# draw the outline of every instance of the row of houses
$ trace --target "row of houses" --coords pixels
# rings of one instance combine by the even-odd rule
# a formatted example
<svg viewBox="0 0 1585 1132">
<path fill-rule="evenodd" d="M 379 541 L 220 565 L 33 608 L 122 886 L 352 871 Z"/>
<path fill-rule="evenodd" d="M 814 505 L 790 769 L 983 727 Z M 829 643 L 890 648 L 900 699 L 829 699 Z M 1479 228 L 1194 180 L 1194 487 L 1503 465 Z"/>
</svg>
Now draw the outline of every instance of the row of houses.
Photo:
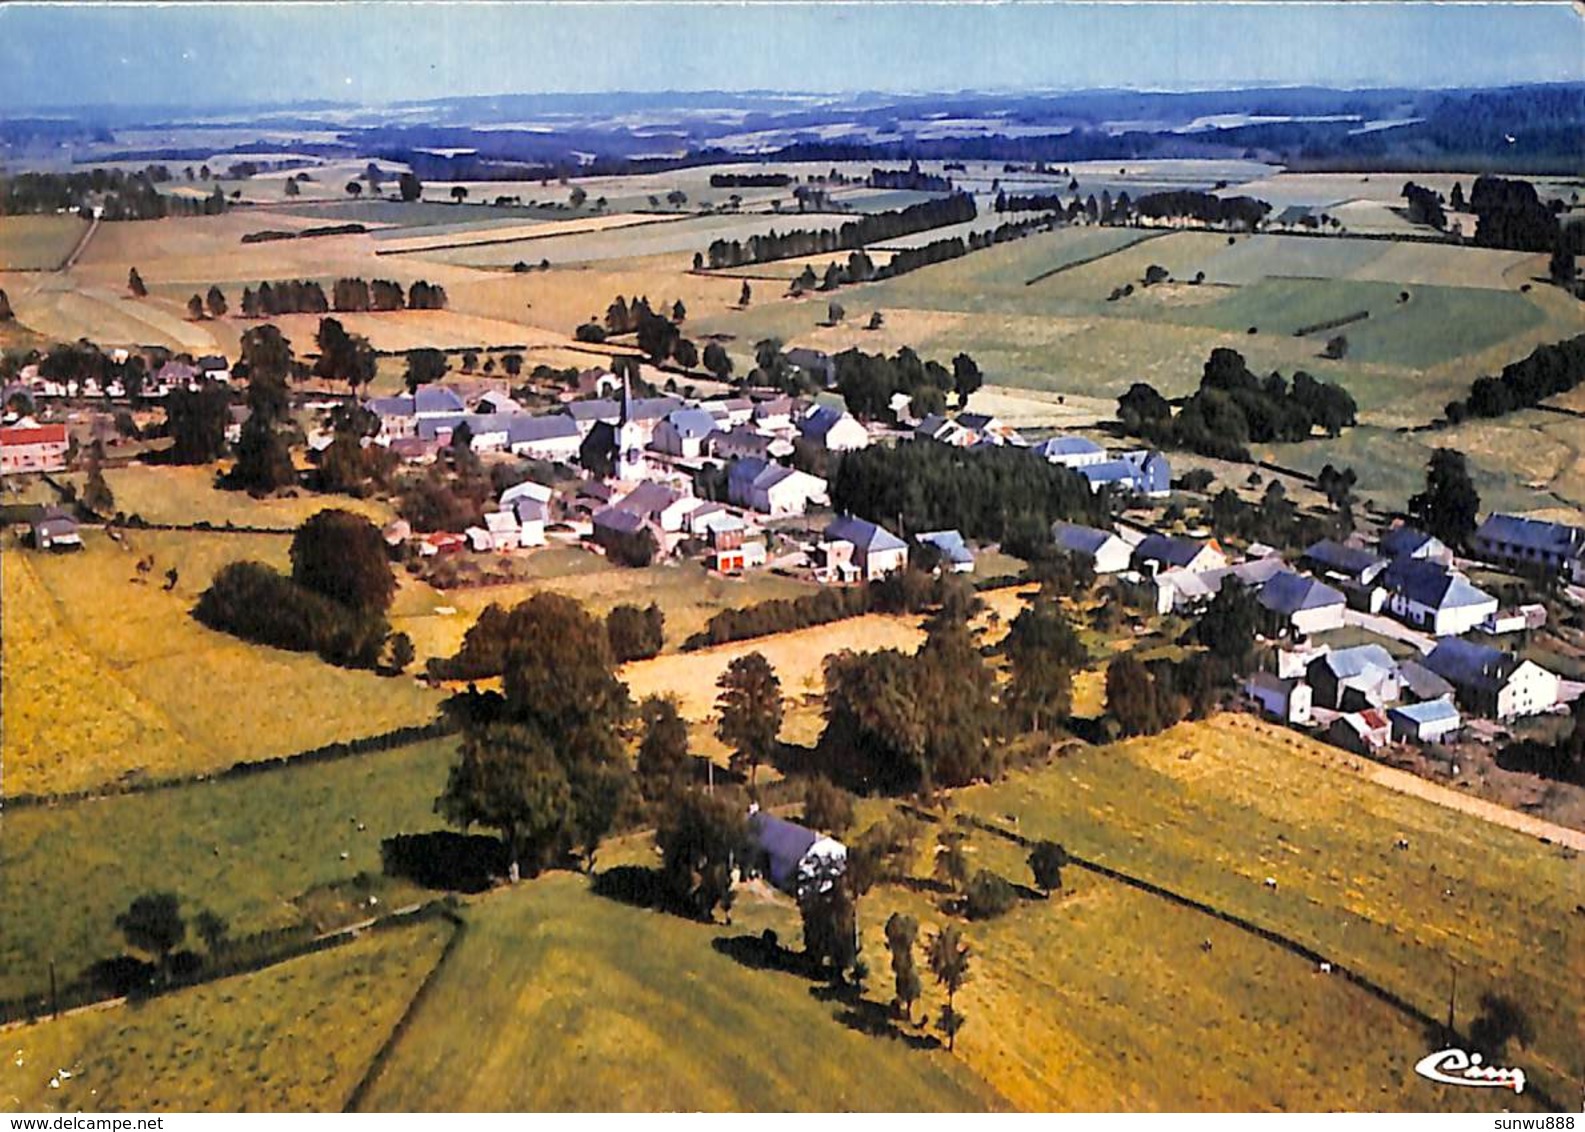
<svg viewBox="0 0 1585 1132">
<path fill-rule="evenodd" d="M 1149 498 L 1165 497 L 1171 490 L 1171 465 L 1160 451 L 1141 449 L 1111 452 L 1088 438 L 1066 435 L 1051 437 L 1032 444 L 1016 430 L 992 415 L 964 412 L 951 417 L 941 414 L 929 414 L 914 427 L 912 435 L 915 440 L 928 440 L 958 447 L 1003 446 L 1024 448 L 1036 457 L 1077 472 L 1087 480 L 1093 492 L 1108 487 Z"/>
</svg>

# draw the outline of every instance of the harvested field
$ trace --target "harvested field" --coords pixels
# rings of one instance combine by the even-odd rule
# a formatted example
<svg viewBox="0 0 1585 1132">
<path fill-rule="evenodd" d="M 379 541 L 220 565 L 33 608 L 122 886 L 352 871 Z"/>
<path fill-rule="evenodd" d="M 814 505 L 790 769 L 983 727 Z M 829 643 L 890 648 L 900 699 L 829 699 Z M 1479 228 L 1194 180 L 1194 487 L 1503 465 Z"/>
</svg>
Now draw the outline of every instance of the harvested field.
<svg viewBox="0 0 1585 1132">
<path fill-rule="evenodd" d="M 26 215 L 22 216 L 0 216 L 0 271 L 50 271 L 60 267 L 75 248 L 89 227 L 88 222 L 75 215 Z"/>
<path fill-rule="evenodd" d="M 314 656 L 254 646 L 202 627 L 189 616 L 192 605 L 214 570 L 231 559 L 253 558 L 285 566 L 286 537 L 128 531 L 120 546 L 94 531 L 85 535 L 86 550 L 63 557 L 19 552 L 13 543 L 3 555 L 5 641 L 13 652 L 4 669 L 4 789 L 8 794 L 61 792 L 93 788 L 131 777 L 162 777 L 222 769 L 237 761 L 278 755 L 430 721 L 439 696 L 411 681 L 332 667 Z M 146 583 L 137 582 L 133 563 L 152 553 L 155 564 Z M 174 566 L 181 576 L 175 591 L 166 592 L 160 579 Z M 282 712 L 282 703 L 312 704 L 310 711 Z"/>
</svg>

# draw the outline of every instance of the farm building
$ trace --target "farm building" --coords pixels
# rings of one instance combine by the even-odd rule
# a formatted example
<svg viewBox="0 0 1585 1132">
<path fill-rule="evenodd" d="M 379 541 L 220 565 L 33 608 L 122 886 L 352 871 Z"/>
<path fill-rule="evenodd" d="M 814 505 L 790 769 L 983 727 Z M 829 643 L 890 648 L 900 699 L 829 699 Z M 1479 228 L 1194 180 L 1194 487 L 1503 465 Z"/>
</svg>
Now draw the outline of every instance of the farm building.
<svg viewBox="0 0 1585 1132">
<path fill-rule="evenodd" d="M 1305 681 L 1291 678 L 1283 679 L 1270 672 L 1261 671 L 1253 674 L 1245 682 L 1245 693 L 1259 704 L 1264 714 L 1275 719 L 1294 724 L 1307 724 L 1312 720 L 1313 690 Z"/>
<path fill-rule="evenodd" d="M 515 511 L 505 510 L 484 514 L 484 527 L 468 527 L 465 533 L 471 549 L 478 552 L 493 551 L 507 551 L 519 549 L 523 545 L 521 527 Z M 541 542 L 543 537 L 541 523 Z"/>
<path fill-rule="evenodd" d="M 1455 691 L 1452 685 L 1418 660 L 1408 659 L 1398 665 L 1402 692 L 1405 698 L 1412 701 L 1427 701 L 1453 696 Z"/>
<path fill-rule="evenodd" d="M 650 446 L 660 452 L 686 459 L 696 459 L 704 455 L 708 439 L 716 430 L 716 420 L 707 412 L 701 409 L 688 408 L 677 410 L 669 414 L 656 425 Z"/>
<path fill-rule="evenodd" d="M 846 581 L 875 580 L 905 568 L 908 560 L 907 544 L 887 530 L 867 521 L 844 515 L 833 522 L 824 530 L 819 550 L 825 569 L 832 579 Z"/>
<path fill-rule="evenodd" d="M 76 521 L 59 508 L 48 507 L 31 524 L 31 536 L 33 545 L 36 549 L 56 552 L 81 549 L 83 545 Z"/>
<path fill-rule="evenodd" d="M 1425 560 L 1451 567 L 1454 557 L 1452 551 L 1442 541 L 1427 533 L 1405 524 L 1399 524 L 1384 534 L 1377 545 L 1383 555 L 1392 560 L 1406 559 Z"/>
<path fill-rule="evenodd" d="M 1056 436 L 1040 442 L 1032 447 L 1031 451 L 1050 463 L 1074 469 L 1106 463 L 1109 458 L 1104 448 L 1090 439 L 1074 436 Z"/>
<path fill-rule="evenodd" d="M 1343 580 L 1363 585 L 1374 582 L 1388 566 L 1388 560 L 1362 548 L 1351 546 L 1326 538 L 1306 548 L 1301 558 L 1302 564 L 1328 579 Z"/>
<path fill-rule="evenodd" d="M 517 520 L 519 543 L 523 548 L 546 545 L 545 527 L 548 516 L 548 504 L 532 498 L 519 497 L 514 500 L 510 510 Z"/>
<path fill-rule="evenodd" d="M 826 502 L 828 488 L 825 480 L 794 469 L 756 459 L 741 459 L 733 463 L 728 470 L 728 498 L 733 503 L 773 518 L 804 514 L 811 504 Z"/>
<path fill-rule="evenodd" d="M 512 507 L 520 500 L 526 499 L 536 501 L 542 504 L 548 504 L 553 496 L 553 488 L 530 480 L 525 480 L 503 490 L 498 498 L 499 506 L 504 509 Z"/>
<path fill-rule="evenodd" d="M 661 483 L 648 481 L 638 485 L 630 492 L 616 500 L 612 505 L 613 510 L 633 514 L 662 531 L 670 533 L 681 531 L 684 519 L 697 505 L 697 500 Z"/>
<path fill-rule="evenodd" d="M 1265 612 L 1274 632 L 1305 636 L 1342 627 L 1347 602 L 1341 592 L 1313 578 L 1285 570 L 1275 574 L 1260 589 L 1257 600 Z"/>
<path fill-rule="evenodd" d="M 1114 532 L 1086 526 L 1059 522 L 1053 525 L 1052 532 L 1054 542 L 1058 548 L 1090 564 L 1096 574 L 1116 573 L 1129 568 L 1133 549 Z"/>
<path fill-rule="evenodd" d="M 1552 709 L 1559 701 L 1559 677 L 1531 661 L 1500 650 L 1458 638 L 1449 638 L 1438 643 L 1425 659 L 1425 665 L 1453 685 L 1458 703 L 1473 714 L 1504 720 L 1541 713 Z"/>
<path fill-rule="evenodd" d="M 988 414 L 964 412 L 956 416 L 956 424 L 968 433 L 971 439 L 967 443 L 978 444 L 1025 446 L 1027 442 L 1015 429 L 1007 425 L 998 418 Z"/>
<path fill-rule="evenodd" d="M 1496 513 L 1488 516 L 1477 528 L 1473 540 L 1477 557 L 1508 567 L 1567 574 L 1576 581 L 1585 579 L 1585 529 L 1513 515 Z"/>
<path fill-rule="evenodd" d="M 752 421 L 753 403 L 749 398 L 738 397 L 704 401 L 699 407 L 710 413 L 720 429 L 729 430 L 735 427 L 748 424 Z"/>
<path fill-rule="evenodd" d="M 748 826 L 752 850 L 751 868 L 765 876 L 779 889 L 798 897 L 812 884 L 827 885 L 845 870 L 847 857 L 846 848 L 840 842 L 798 824 L 757 809 L 750 814 Z"/>
<path fill-rule="evenodd" d="M 801 414 L 800 403 L 790 397 L 780 396 L 756 403 L 752 412 L 752 424 L 758 431 L 768 434 L 784 432 L 792 429 L 794 420 Z"/>
<path fill-rule="evenodd" d="M 860 422 L 850 414 L 828 406 L 816 406 L 797 423 L 798 430 L 802 437 L 830 451 L 849 451 L 867 447 L 870 441 L 868 432 Z"/>
<path fill-rule="evenodd" d="M 593 514 L 591 540 L 606 551 L 635 562 L 647 560 L 654 553 L 656 542 L 650 526 L 641 514 L 611 507 Z"/>
<path fill-rule="evenodd" d="M 1393 616 L 1409 625 L 1426 630 L 1436 636 L 1455 636 L 1477 627 L 1498 610 L 1498 599 L 1472 585 L 1461 575 L 1435 562 L 1416 559 L 1401 559 L 1392 563 L 1382 575 L 1382 580 L 1388 591 L 1387 608 Z"/>
<path fill-rule="evenodd" d="M 737 426 L 725 431 L 716 431 L 708 442 L 711 453 L 716 459 L 727 461 L 742 459 L 755 459 L 767 462 L 791 455 L 794 447 L 791 441 L 785 438 L 762 435 L 748 426 Z"/>
<path fill-rule="evenodd" d="M 972 573 L 975 566 L 975 557 L 965 542 L 961 533 L 956 530 L 939 531 L 922 533 L 915 536 L 916 541 L 923 545 L 930 545 L 940 552 L 942 567 L 955 573 Z"/>
<path fill-rule="evenodd" d="M 1372 755 L 1391 741 L 1391 725 L 1386 715 L 1380 709 L 1370 708 L 1361 711 L 1347 712 L 1338 716 L 1329 727 L 1326 733 L 1328 740 L 1335 745 L 1362 755 Z"/>
<path fill-rule="evenodd" d="M 1429 743 L 1444 742 L 1456 735 L 1462 724 L 1461 713 L 1450 699 L 1440 698 L 1392 708 L 1388 713 L 1394 740 L 1402 742 Z"/>
<path fill-rule="evenodd" d="M 1155 451 L 1125 452 L 1119 457 L 1099 463 L 1083 465 L 1076 469 L 1089 483 L 1093 492 L 1107 486 L 1147 497 L 1162 497 L 1169 494 L 1171 485 L 1170 465 L 1165 456 Z"/>
<path fill-rule="evenodd" d="M 1190 572 L 1202 572 L 1221 569 L 1227 565 L 1227 559 L 1215 539 L 1202 542 L 1181 537 L 1152 534 L 1145 537 L 1133 551 L 1133 561 L 1137 567 L 1152 573 L 1163 573 L 1170 570 L 1182 570 Z"/>
<path fill-rule="evenodd" d="M 1305 677 L 1314 690 L 1314 700 L 1317 706 L 1343 711 L 1356 711 L 1371 707 L 1380 707 L 1398 700 L 1402 691 L 1397 665 L 1390 653 L 1378 645 L 1368 644 L 1331 651 L 1311 662 Z"/>
<path fill-rule="evenodd" d="M 66 426 L 62 424 L 50 424 L 40 425 L 27 422 L 0 429 L 0 474 L 8 475 L 58 471 L 66 468 L 66 456 L 69 444 Z"/>
<path fill-rule="evenodd" d="M 551 414 L 539 416 L 513 414 L 502 417 L 506 428 L 507 446 L 513 454 L 538 459 L 568 463 L 576 460 L 579 452 L 581 437 L 576 424 L 570 417 L 563 414 Z"/>
</svg>

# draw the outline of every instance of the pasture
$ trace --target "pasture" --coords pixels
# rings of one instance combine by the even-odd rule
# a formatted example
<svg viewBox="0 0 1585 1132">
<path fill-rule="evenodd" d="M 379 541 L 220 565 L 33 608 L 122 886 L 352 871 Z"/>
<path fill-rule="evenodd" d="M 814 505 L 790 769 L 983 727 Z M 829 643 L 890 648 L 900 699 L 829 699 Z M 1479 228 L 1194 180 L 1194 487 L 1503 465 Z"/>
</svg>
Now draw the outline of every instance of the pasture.
<svg viewBox="0 0 1585 1132">
<path fill-rule="evenodd" d="M 76 215 L 32 215 L 0 217 L 0 271 L 52 271 L 61 266 L 87 231 L 89 224 Z"/>
<path fill-rule="evenodd" d="M 381 876 L 380 841 L 392 835 L 439 829 L 443 823 L 432 812 L 456 749 L 456 740 L 440 739 L 337 760 L 100 799 L 8 811 L 0 859 L 0 1000 L 47 989 L 49 962 L 55 961 L 63 985 L 69 985 L 88 965 L 125 948 L 113 919 L 142 893 L 166 890 L 178 893 L 188 916 L 205 907 L 228 919 L 234 937 L 309 922 L 320 931 L 373 914 L 367 907 L 325 900 L 334 893 L 377 894 L 382 909 L 394 908 L 421 896 L 411 885 Z M 76 877 L 68 886 L 57 883 L 61 862 L 70 861 Z M 356 888 L 350 883 L 362 873 L 373 878 L 371 889 Z M 39 892 L 53 890 L 47 913 L 38 904 Z"/>
<path fill-rule="evenodd" d="M 3 564 L 5 639 L 10 653 L 4 672 L 4 789 L 8 794 L 65 792 L 92 788 L 130 777 L 163 777 L 221 769 L 237 761 L 278 755 L 430 721 L 439 697 L 410 679 L 335 668 L 313 656 L 254 646 L 202 627 L 189 612 L 214 570 L 232 559 L 254 558 L 284 567 L 287 537 L 127 531 L 121 545 L 89 530 L 84 552 L 59 557 L 6 548 Z M 134 563 L 149 555 L 155 560 L 146 580 L 140 581 Z M 164 573 L 174 567 L 180 576 L 174 590 L 164 589 Z M 283 710 L 282 704 L 301 704 L 306 710 Z"/>
<path fill-rule="evenodd" d="M 214 467 L 129 464 L 105 469 L 103 474 L 115 498 L 115 509 L 127 515 L 139 515 L 149 523 L 179 525 L 207 523 L 220 528 L 228 524 L 292 530 L 321 510 L 340 509 L 364 515 L 378 526 L 390 521 L 395 515 L 385 503 L 342 495 L 324 495 L 301 489 L 294 494 L 256 499 L 244 492 L 216 488 Z M 58 478 L 81 487 L 83 475 L 73 473 Z"/>
<path fill-rule="evenodd" d="M 839 1004 L 823 1002 L 806 980 L 747 966 L 721 947 L 771 925 L 789 942 L 797 936 L 797 913 L 782 901 L 751 908 L 745 895 L 730 927 L 712 927 L 592 895 L 586 878 L 559 872 L 478 902 L 466 912 L 468 927 L 364 1100 L 366 1110 L 700 1111 L 969 1111 L 1002 1106 L 997 1096 L 943 1050 L 911 1050 L 901 1042 L 867 1036 L 833 1018 Z"/>
<path fill-rule="evenodd" d="M 1581 922 L 1572 912 L 1582 875 L 1576 855 L 1455 811 L 1383 789 L 1350 767 L 1357 761 L 1334 749 L 1240 714 L 1176 728 L 1161 736 L 1082 752 L 1044 769 L 957 794 L 958 806 L 1004 825 L 1013 814 L 1023 835 L 1059 840 L 1071 851 L 1284 933 L 1385 986 L 1435 1018 L 1445 1013 L 1451 969 L 1459 970 L 1457 1022 L 1467 1027 L 1484 991 L 1511 994 L 1525 1006 L 1536 1026 L 1536 1041 L 1514 1056 L 1532 1078 L 1560 1098 L 1576 1095 L 1585 1074 L 1577 1045 L 1585 956 Z M 1260 1054 L 1257 1087 L 1300 1090 L 1293 1102 L 1306 1107 L 1464 1107 L 1481 1099 L 1449 1095 L 1408 1075 L 1408 1066 L 1430 1046 L 1410 1027 L 1382 1024 L 1386 1039 L 1319 1041 L 1349 1014 L 1318 1004 L 1312 1050 L 1277 1059 Z M 1270 1003 L 1246 989 L 1229 999 L 1241 1014 L 1263 1008 L 1308 1014 L 1317 976 L 1301 959 L 1272 956 Z M 1153 925 L 1147 930 L 1161 962 L 1176 970 L 1222 965 L 1223 941 L 1203 955 L 1193 934 L 1177 938 Z M 1373 1069 L 1357 1094 L 1332 1095 L 1329 1058 Z M 1202 1062 L 1238 1063 L 1237 1049 L 1223 1049 L 1224 1028 L 1206 1025 Z M 1310 1082 L 1266 1080 L 1296 1059 L 1318 1068 Z M 1305 1032 L 1291 1020 L 1266 1035 L 1282 1049 Z M 1132 1007 L 1147 1009 L 1130 986 L 1114 992 Z M 1257 1094 L 1239 1098 L 1238 1104 L 1263 1105 Z M 1059 1018 L 1089 1019 L 1080 1008 Z M 977 1041 L 971 1024 L 963 1044 Z"/>
<path fill-rule="evenodd" d="M 340 1111 L 441 953 L 452 928 L 435 920 L 416 925 L 374 933 L 341 947 L 303 957 L 257 972 L 186 989 L 141 1004 L 91 1010 L 6 1031 L 7 1055 L 0 1065 L 0 1105 L 19 1112 L 234 1111 Z"/>
</svg>

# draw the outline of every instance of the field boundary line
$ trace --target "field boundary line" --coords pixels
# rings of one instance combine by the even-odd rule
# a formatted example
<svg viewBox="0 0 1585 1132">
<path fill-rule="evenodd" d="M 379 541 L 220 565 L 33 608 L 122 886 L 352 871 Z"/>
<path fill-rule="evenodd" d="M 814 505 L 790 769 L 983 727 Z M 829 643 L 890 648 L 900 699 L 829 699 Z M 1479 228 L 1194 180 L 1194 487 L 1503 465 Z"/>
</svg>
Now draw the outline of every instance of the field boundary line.
<svg viewBox="0 0 1585 1132">
<path fill-rule="evenodd" d="M 1429 1032 L 1446 1032 L 1466 1045 L 1468 1040 L 1455 1029 L 1411 1003 L 1396 992 L 1304 943 L 1239 915 L 1104 864 L 1077 856 L 1069 852 L 1069 861 L 1074 866 L 1187 909 L 1204 914 L 1261 939 L 1315 965 L 1329 964 L 1329 970 Z M 954 814 L 955 821 L 1027 848 L 1034 847 L 1035 840 L 972 814 Z M 1557 1101 L 1538 1084 L 1527 1082 L 1528 1090 L 1545 1111 L 1562 1111 Z M 932 818 L 916 808 L 910 807 L 917 816 Z"/>
<path fill-rule="evenodd" d="M 1150 232 L 1133 241 L 1112 249 L 1055 267 L 1024 281 L 1024 286 L 1028 287 L 1044 281 L 1061 273 L 1094 263 L 1126 250 L 1132 249 L 1152 240 L 1171 234 L 1176 230 L 1168 230 Z"/>
<path fill-rule="evenodd" d="M 466 934 L 467 924 L 465 919 L 450 910 L 443 915 L 453 926 L 452 933 L 437 959 L 423 979 L 354 1087 L 341 1107 L 343 1113 L 357 1112 L 378 1078 L 383 1072 L 400 1040 L 405 1036 L 419 1010 L 428 999 L 439 976 L 450 960 Z"/>
<path fill-rule="evenodd" d="M 375 256 L 387 256 L 505 245 L 515 243 L 526 243 L 631 230 L 696 218 L 699 214 L 687 213 L 674 216 L 657 217 L 626 225 L 548 233 L 530 236 L 503 237 L 485 240 L 428 245 L 416 248 L 401 248 L 375 249 Z"/>
</svg>

